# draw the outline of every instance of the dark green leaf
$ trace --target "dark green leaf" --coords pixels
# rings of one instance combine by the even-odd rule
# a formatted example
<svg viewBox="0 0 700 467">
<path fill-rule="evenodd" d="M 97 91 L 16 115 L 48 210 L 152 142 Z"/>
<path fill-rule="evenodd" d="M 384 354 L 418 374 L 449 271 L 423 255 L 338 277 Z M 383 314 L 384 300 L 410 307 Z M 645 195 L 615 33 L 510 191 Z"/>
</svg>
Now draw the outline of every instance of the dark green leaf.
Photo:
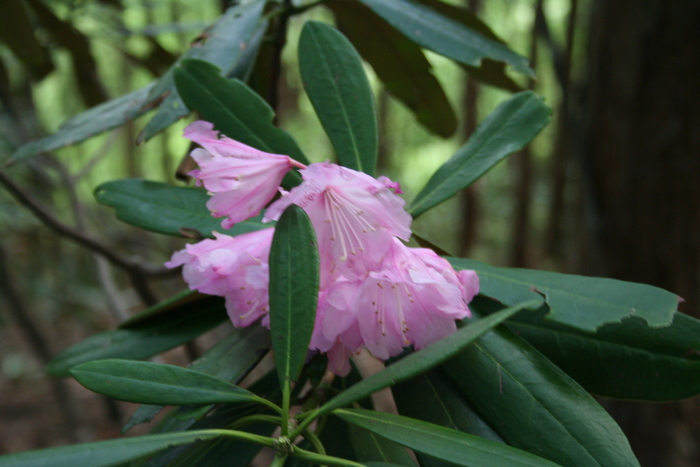
<svg viewBox="0 0 700 467">
<path fill-rule="evenodd" d="M 572 379 L 528 344 L 503 327 L 492 331 L 447 363 L 443 367 L 484 419 L 509 445 L 525 450 L 563 465 L 588 466 L 639 466 L 623 433 L 606 411 L 582 388 Z M 469 305 L 476 317 L 480 315 L 473 302 Z"/>
<path fill-rule="evenodd" d="M 444 16 L 458 22 L 492 40 L 501 43 L 505 43 L 491 29 L 488 25 L 481 21 L 473 11 L 438 0 L 416 0 L 420 3 L 429 7 Z M 468 65 L 461 63 L 462 67 L 467 70 L 471 77 L 483 83 L 504 89 L 513 92 L 517 92 L 523 89 L 509 77 L 505 71 L 505 63 L 486 58 L 481 61 L 480 67 Z"/>
<path fill-rule="evenodd" d="M 46 370 L 49 375 L 63 377 L 69 375 L 69 369 L 81 363 L 108 358 L 144 359 L 178 346 L 187 342 L 220 324 L 227 319 L 223 297 L 207 297 L 206 298 L 178 306 L 166 315 L 166 319 L 151 319 L 135 323 L 127 328 L 110 331 L 93 336 L 71 347 L 63 352 L 47 365 Z"/>
<path fill-rule="evenodd" d="M 261 326 L 251 326 L 243 329 L 234 329 L 232 333 L 217 343 L 189 366 L 190 369 L 208 374 L 232 383 L 237 384 L 260 359 L 269 347 L 269 332 Z M 136 424 L 148 422 L 162 409 L 162 405 L 142 405 L 134 413 L 122 431 L 125 432 Z M 177 418 L 178 414 L 172 414 Z"/>
<path fill-rule="evenodd" d="M 164 434 L 120 439 L 52 448 L 0 456 L 0 467 L 92 467 L 111 466 L 120 462 L 124 462 L 174 446 L 182 445 L 220 437 L 223 430 L 204 430 L 189 432 Z"/>
<path fill-rule="evenodd" d="M 355 456 L 354 450 L 350 443 L 349 427 L 345 422 L 334 416 L 328 416 L 319 437 L 326 449 L 327 454 L 331 456 L 344 458 L 350 460 L 357 460 Z M 334 387 L 336 387 L 336 383 L 334 380 Z M 337 380 L 342 378 L 335 378 Z"/>
<path fill-rule="evenodd" d="M 527 59 L 517 54 L 501 43 L 486 37 L 481 33 L 443 15 L 421 4 L 408 0 L 359 0 L 375 12 L 416 44 L 464 64 L 475 66 L 479 66 L 483 58 L 487 58 L 508 63 L 516 70 L 531 76 L 535 75 L 528 65 Z"/>
<path fill-rule="evenodd" d="M 381 435 L 391 440 L 415 450 L 458 465 L 474 467 L 531 466 L 553 466 L 558 465 L 524 451 L 515 448 L 461 432 L 418 420 L 392 414 L 361 409 L 338 409 L 333 412 L 344 420 Z"/>
<path fill-rule="evenodd" d="M 419 351 L 414 353 L 391 365 L 384 370 L 368 378 L 364 379 L 336 396 L 327 403 L 321 407 L 321 412 L 326 413 L 332 410 L 362 399 L 379 390 L 405 380 L 430 369 L 453 356 L 483 335 L 521 309 L 536 307 L 541 304 L 541 300 L 535 300 L 520 304 L 479 320 L 451 335 Z"/>
<path fill-rule="evenodd" d="M 94 194 L 98 203 L 115 208 L 118 219 L 144 229 L 169 235 L 190 237 L 195 236 L 213 238 L 213 231 L 233 236 L 270 227 L 275 224 L 262 224 L 262 215 L 236 224 L 232 229 L 224 230 L 221 226 L 221 219 L 213 217 L 206 207 L 209 197 L 204 189 L 185 187 L 178 187 L 162 183 L 137 179 L 127 179 L 107 182 L 97 187 Z"/>
<path fill-rule="evenodd" d="M 203 119 L 213 123 L 218 131 L 231 138 L 265 152 L 287 155 L 300 162 L 308 165 L 308 160 L 290 134 L 272 124 L 274 111 L 264 100 L 243 83 L 234 79 L 227 79 L 220 76 L 215 66 L 198 60 L 183 60 L 174 72 L 175 80 L 180 94 L 189 109 L 198 111 Z"/>
<path fill-rule="evenodd" d="M 305 89 L 323 126 L 335 149 L 341 165 L 373 175 L 376 162 L 378 146 L 377 121 L 372 91 L 364 71 L 360 57 L 349 41 L 336 29 L 324 23 L 310 21 L 305 23 L 299 41 L 299 65 Z"/>
<path fill-rule="evenodd" d="M 545 319 L 547 309 L 542 312 L 516 315 L 508 324 L 509 328 L 536 348 L 590 392 L 606 397 L 655 401 L 669 401 L 687 398 L 700 394 L 700 321 L 692 317 L 678 313 L 669 327 L 651 328 L 640 318 L 624 319 L 621 323 L 605 325 L 593 333 L 554 323 Z"/>
<path fill-rule="evenodd" d="M 171 365 L 129 360 L 108 359 L 89 362 L 73 367 L 70 371 L 77 381 L 89 389 L 119 400 L 149 404 L 175 405 L 250 402 L 257 398 L 253 394 L 221 379 L 200 372 Z"/>
<path fill-rule="evenodd" d="M 454 258 L 447 258 L 456 269 L 474 269 L 480 278 L 480 293 L 497 300 L 506 305 L 519 302 L 537 295 L 543 296 L 550 309 L 546 319 L 586 330 L 593 331 L 605 323 L 619 323 L 622 319 L 633 316 L 645 319 L 650 326 L 666 326 L 670 324 L 678 307 L 679 297 L 662 289 L 648 285 L 603 278 L 596 278 L 532 270 L 508 268 L 498 268 L 473 260 Z"/>
<path fill-rule="evenodd" d="M 500 436 L 483 420 L 469 403 L 459 392 L 452 381 L 439 370 L 432 370 L 405 382 L 399 383 L 391 388 L 400 414 L 471 434 L 497 442 L 504 442 Z M 519 314 L 529 315 L 531 311 L 524 311 Z"/>
<path fill-rule="evenodd" d="M 205 302 L 221 300 L 208 295 L 202 294 L 196 291 L 188 290 L 184 290 L 132 316 L 119 324 L 118 328 L 128 328 L 140 326 L 147 322 L 149 324 L 163 323 L 172 319 L 184 313 L 189 314 L 193 308 L 205 304 Z"/>
<path fill-rule="evenodd" d="M 182 453 L 167 463 L 155 465 L 166 465 L 170 467 L 248 467 L 253 459 L 261 449 L 260 445 L 235 439 L 221 438 L 196 444 L 186 448 Z M 257 423 L 244 426 L 243 431 L 263 436 L 270 436 L 275 427 L 270 424 Z M 151 467 L 151 463 L 147 466 Z"/>
<path fill-rule="evenodd" d="M 338 27 L 349 39 L 363 58 L 372 66 L 378 77 L 383 83 L 387 92 L 405 104 L 415 115 L 418 121 L 429 130 L 443 137 L 448 137 L 454 134 L 457 127 L 456 116 L 441 85 L 432 72 L 430 64 L 419 47 L 399 33 L 360 2 L 334 1 L 326 4 L 335 14 Z"/>
<path fill-rule="evenodd" d="M 549 121 L 551 109 L 545 105 L 541 98 L 531 91 L 527 91 L 515 95 L 498 106 L 480 125 L 464 146 L 459 149 L 430 179 L 427 184 L 412 202 L 408 211 L 415 217 L 449 198 L 475 181 L 505 157 L 527 145 Z"/>
<path fill-rule="evenodd" d="M 153 85 L 151 84 L 139 90 L 92 108 L 64 122 L 57 132 L 44 138 L 25 144 L 14 153 L 9 161 L 11 163 L 30 157 L 42 152 L 48 152 L 78 143 L 91 137 L 126 123 L 149 111 L 152 107 L 147 105 L 147 97 Z"/>
<path fill-rule="evenodd" d="M 290 205 L 280 217 L 272 242 L 269 261 L 270 277 L 269 281 L 270 327 L 275 358 L 279 380 L 282 386 L 290 384 L 298 378 L 304 363 L 313 330 L 318 298 L 319 278 L 319 256 L 315 231 L 306 213 L 297 205 Z"/>
<path fill-rule="evenodd" d="M 181 97 L 173 79 L 173 70 L 185 59 L 199 59 L 215 65 L 226 76 L 233 76 L 244 78 L 259 46 L 264 32 L 267 27 L 267 20 L 261 20 L 265 0 L 246 0 L 229 7 L 219 20 L 201 35 L 193 45 L 164 76 L 157 81 L 149 96 L 153 100 L 163 98 L 157 113 L 142 131 L 138 138 L 139 143 L 147 140 L 190 112 Z"/>
<path fill-rule="evenodd" d="M 350 439 L 357 461 L 364 463 L 367 462 L 384 462 L 396 465 L 415 467 L 415 463 L 411 458 L 405 448 L 371 431 L 366 430 L 355 425 L 350 425 L 348 428 Z"/>
</svg>

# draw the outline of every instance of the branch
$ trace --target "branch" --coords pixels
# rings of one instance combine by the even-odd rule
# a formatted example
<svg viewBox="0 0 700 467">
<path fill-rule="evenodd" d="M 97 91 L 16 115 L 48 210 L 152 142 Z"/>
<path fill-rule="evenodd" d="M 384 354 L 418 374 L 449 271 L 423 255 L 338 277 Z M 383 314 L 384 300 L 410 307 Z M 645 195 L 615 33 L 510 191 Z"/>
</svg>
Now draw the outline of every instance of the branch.
<svg viewBox="0 0 700 467">
<path fill-rule="evenodd" d="M 286 43 L 287 25 L 289 19 L 292 13 L 292 9 L 291 0 L 284 0 L 283 7 L 280 14 L 276 19 L 272 41 L 273 48 L 270 66 L 270 80 L 269 87 L 267 91 L 267 101 L 275 111 L 275 119 L 278 119 L 277 110 L 279 98 L 279 92 L 278 87 L 282 69 L 282 58 L 281 60 L 282 51 Z"/>
<path fill-rule="evenodd" d="M 177 269 L 169 269 L 152 265 L 144 265 L 139 261 L 123 257 L 114 252 L 110 247 L 92 236 L 64 224 L 55 217 L 43 206 L 22 190 L 4 171 L 0 171 L 0 182 L 15 198 L 19 202 L 26 207 L 46 226 L 60 235 L 70 239 L 82 246 L 101 255 L 113 264 L 127 271 L 133 275 L 139 276 L 162 277 L 180 274 Z"/>
</svg>

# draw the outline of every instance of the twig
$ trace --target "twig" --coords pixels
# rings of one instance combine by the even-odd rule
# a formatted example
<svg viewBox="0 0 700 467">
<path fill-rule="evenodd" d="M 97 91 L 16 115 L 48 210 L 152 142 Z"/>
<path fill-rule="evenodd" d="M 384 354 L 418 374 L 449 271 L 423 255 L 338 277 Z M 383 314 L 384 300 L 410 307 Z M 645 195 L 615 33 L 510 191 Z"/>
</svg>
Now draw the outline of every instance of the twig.
<svg viewBox="0 0 700 467">
<path fill-rule="evenodd" d="M 128 318 L 127 307 L 124 302 L 119 296 L 119 292 L 111 270 L 106 259 L 95 252 L 91 252 L 95 265 L 98 280 L 105 294 L 107 308 L 114 318 L 119 322 L 123 321 Z M 42 162 L 56 170 L 60 176 L 66 188 L 68 194 L 76 225 L 78 229 L 84 232 L 86 231 L 84 208 L 77 195 L 75 188 L 75 183 L 82 177 L 85 172 L 85 167 L 75 175 L 71 175 L 64 164 L 47 154 L 40 155 Z M 105 148 L 100 148 L 96 156 L 91 158 L 88 164 L 99 159 L 99 153 L 104 151 Z"/>
<path fill-rule="evenodd" d="M 267 91 L 267 102 L 276 112 L 279 99 L 279 92 L 278 87 L 282 69 L 282 50 L 286 44 L 287 24 L 289 19 L 292 14 L 292 5 L 291 0 L 284 0 L 282 10 L 276 20 L 272 42 L 273 49 L 270 67 L 270 78 L 269 87 Z M 276 113 L 275 119 L 278 118 Z"/>
<path fill-rule="evenodd" d="M 144 265 L 139 261 L 123 257 L 112 251 L 110 247 L 90 235 L 64 224 L 52 215 L 49 211 L 21 189 L 4 171 L 0 171 L 0 182 L 15 198 L 19 202 L 26 207 L 46 226 L 60 235 L 70 239 L 82 246 L 101 255 L 115 265 L 139 277 L 162 277 L 178 275 L 179 271 L 175 269 L 169 269 L 152 265 Z"/>
</svg>

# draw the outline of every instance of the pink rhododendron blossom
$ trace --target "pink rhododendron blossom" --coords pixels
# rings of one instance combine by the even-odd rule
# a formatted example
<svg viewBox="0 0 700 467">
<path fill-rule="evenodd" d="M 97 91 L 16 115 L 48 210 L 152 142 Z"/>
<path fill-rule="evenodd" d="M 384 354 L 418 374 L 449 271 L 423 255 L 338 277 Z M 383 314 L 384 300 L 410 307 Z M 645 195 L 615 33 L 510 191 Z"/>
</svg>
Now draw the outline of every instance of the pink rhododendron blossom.
<svg viewBox="0 0 700 467">
<path fill-rule="evenodd" d="M 322 273 L 322 287 L 328 286 L 328 281 L 342 274 L 351 279 L 364 275 L 371 270 L 376 270 L 380 265 L 384 255 L 390 246 L 394 235 L 407 241 L 410 236 L 411 217 L 404 209 L 405 202 L 393 192 L 399 187 L 384 176 L 382 182 L 366 174 L 328 162 L 311 164 L 301 171 L 303 182 L 271 205 L 266 212 L 265 220 L 276 220 L 290 204 L 297 204 L 308 214 L 317 233 Z"/>
<path fill-rule="evenodd" d="M 391 249 L 387 254 L 381 269 L 370 273 L 360 289 L 355 307 L 364 345 L 378 358 L 384 360 L 401 352 L 404 346 L 413 344 L 418 350 L 456 331 L 455 321 L 470 315 L 458 277 L 448 262 L 441 263 L 441 259 L 430 250 L 409 248 L 395 239 Z"/>
<path fill-rule="evenodd" d="M 340 278 L 327 289 L 320 291 L 314 330 L 309 348 L 318 350 L 327 353 L 329 361 L 328 370 L 338 375 L 343 376 L 347 375 L 350 370 L 349 357 L 360 349 L 363 343 L 354 309 L 354 305 L 359 283 L 350 281 Z"/>
<path fill-rule="evenodd" d="M 315 324 L 308 350 L 327 353 L 329 370 L 344 377 L 350 370 L 350 357 L 364 346 L 381 361 L 397 355 L 408 345 L 420 349 L 454 332 L 457 320 L 470 316 L 468 304 L 479 291 L 479 279 L 474 271 L 455 271 L 448 262 L 429 249 L 407 247 L 398 239 L 409 240 L 411 216 L 405 211 L 399 184 L 383 176 L 377 178 L 328 162 L 311 164 L 306 168 L 285 156 L 265 153 L 218 135 L 210 123 L 199 121 L 187 127 L 185 136 L 203 146 L 191 154 L 201 167 L 191 173 L 214 195 L 206 205 L 216 217 L 228 216 L 221 225 L 227 228 L 258 213 L 280 190 L 283 196 L 267 208 L 265 221 L 277 220 L 289 205 L 296 204 L 308 213 L 317 235 L 320 259 L 320 286 Z M 226 297 L 226 307 L 234 326 L 245 327 L 256 321 L 269 328 L 269 254 L 274 228 L 232 237 L 215 233 L 216 240 L 204 240 L 174 254 L 167 267 L 183 266 L 183 275 L 192 290 Z M 292 166 L 301 167 L 303 183 L 287 192 L 278 188 L 283 176 Z"/>
<path fill-rule="evenodd" d="M 226 297 L 226 308 L 229 316 L 235 326 L 242 327 L 249 325 L 268 313 L 268 286 L 269 282 L 268 259 L 274 228 L 269 228 L 232 237 L 214 232 L 215 240 L 207 239 L 193 245 L 187 245 L 186 249 L 175 253 L 166 266 L 171 268 L 183 265 L 183 277 L 191 289 L 208 294 Z"/>
<path fill-rule="evenodd" d="M 215 217 L 228 217 L 221 222 L 224 229 L 229 229 L 236 223 L 257 215 L 266 204 L 270 202 L 275 195 L 284 176 L 292 167 L 305 167 L 287 156 L 266 153 L 223 136 L 219 138 L 219 133 L 213 130 L 213 124 L 203 121 L 196 121 L 188 126 L 183 133 L 185 137 L 201 145 L 205 149 L 196 149 L 190 154 L 201 168 L 190 172 L 208 191 L 215 194 L 206 205 Z"/>
</svg>

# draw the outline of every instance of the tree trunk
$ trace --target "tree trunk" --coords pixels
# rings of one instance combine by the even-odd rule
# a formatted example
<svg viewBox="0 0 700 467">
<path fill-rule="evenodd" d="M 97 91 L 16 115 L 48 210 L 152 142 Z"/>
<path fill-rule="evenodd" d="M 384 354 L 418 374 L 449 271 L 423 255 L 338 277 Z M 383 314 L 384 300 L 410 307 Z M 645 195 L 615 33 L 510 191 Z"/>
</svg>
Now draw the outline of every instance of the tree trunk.
<svg viewBox="0 0 700 467">
<path fill-rule="evenodd" d="M 594 0 L 591 18 L 586 83 L 582 93 L 580 139 L 574 142 L 583 171 L 586 229 L 581 272 L 652 284 L 679 294 L 687 301 L 680 308 L 695 317 L 700 317 L 700 32 L 700 2 L 689 0 L 664 1 Z M 643 466 L 700 466 L 700 404 L 697 399 L 675 404 L 641 404 L 611 403 L 609 408 L 627 434 Z"/>
</svg>

